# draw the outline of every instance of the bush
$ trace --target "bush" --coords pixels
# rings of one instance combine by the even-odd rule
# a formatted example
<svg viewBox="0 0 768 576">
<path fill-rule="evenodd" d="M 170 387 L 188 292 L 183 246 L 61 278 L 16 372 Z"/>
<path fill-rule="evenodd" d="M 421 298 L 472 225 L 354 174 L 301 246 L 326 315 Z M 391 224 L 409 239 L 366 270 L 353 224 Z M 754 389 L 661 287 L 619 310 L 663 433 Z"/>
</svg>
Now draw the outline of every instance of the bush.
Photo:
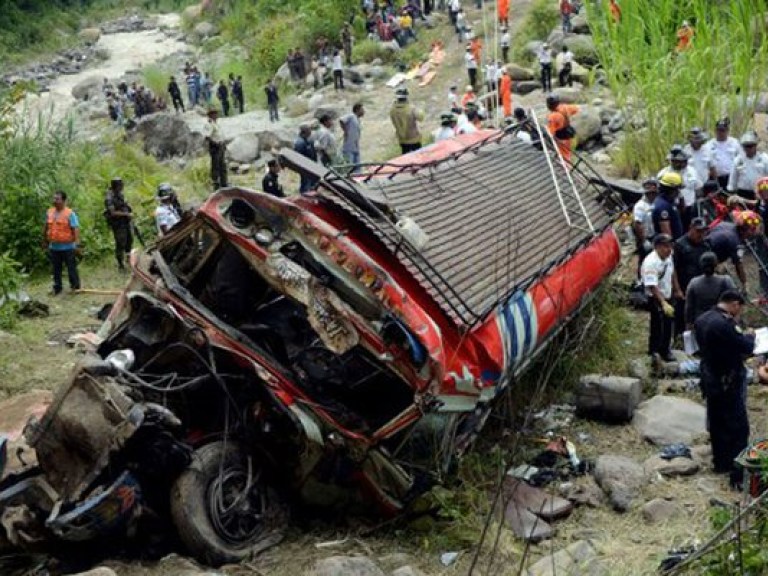
<svg viewBox="0 0 768 576">
<path fill-rule="evenodd" d="M 529 11 L 526 16 L 515 37 L 512 49 L 515 60 L 521 63 L 531 62 L 531 57 L 525 52 L 525 47 L 529 42 L 537 40 L 542 41 L 546 41 L 554 27 L 559 23 L 559 14 L 557 3 L 547 0 L 534 0 Z"/>
<path fill-rule="evenodd" d="M 24 276 L 21 270 L 21 265 L 17 262 L 7 252 L 0 255 L 0 329 L 11 329 L 16 323 L 19 304 L 18 300 L 13 297 L 18 294 L 22 287 Z"/>
<path fill-rule="evenodd" d="M 353 47 L 353 62 L 370 62 L 378 58 L 382 60 L 382 62 L 390 64 L 395 63 L 399 58 L 399 53 L 395 51 L 385 48 L 381 42 L 369 39 L 365 39 L 356 43 Z"/>
</svg>

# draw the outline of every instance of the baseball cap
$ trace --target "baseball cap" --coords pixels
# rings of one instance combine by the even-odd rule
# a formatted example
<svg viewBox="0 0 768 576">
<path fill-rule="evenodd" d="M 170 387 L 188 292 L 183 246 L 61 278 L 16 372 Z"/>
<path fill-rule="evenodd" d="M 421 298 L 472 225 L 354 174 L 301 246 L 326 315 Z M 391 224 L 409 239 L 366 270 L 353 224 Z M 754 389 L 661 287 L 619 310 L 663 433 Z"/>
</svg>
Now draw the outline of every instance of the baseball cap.
<svg viewBox="0 0 768 576">
<path fill-rule="evenodd" d="M 704 218 L 700 217 L 697 217 L 692 219 L 691 224 L 691 228 L 693 228 L 697 230 L 706 230 L 708 227 Z"/>
<path fill-rule="evenodd" d="M 667 234 L 662 233 L 655 235 L 653 242 L 654 246 L 661 244 L 669 244 L 673 242 L 672 237 Z"/>
</svg>

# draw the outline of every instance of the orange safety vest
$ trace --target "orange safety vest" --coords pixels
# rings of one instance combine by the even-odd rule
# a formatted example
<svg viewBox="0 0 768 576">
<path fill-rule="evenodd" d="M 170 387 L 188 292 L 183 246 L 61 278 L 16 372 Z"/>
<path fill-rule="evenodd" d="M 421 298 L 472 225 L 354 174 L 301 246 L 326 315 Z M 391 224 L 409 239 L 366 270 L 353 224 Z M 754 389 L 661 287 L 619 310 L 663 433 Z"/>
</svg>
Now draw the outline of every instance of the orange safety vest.
<svg viewBox="0 0 768 576">
<path fill-rule="evenodd" d="M 70 225 L 70 218 L 72 211 L 69 207 L 65 207 L 62 211 L 58 212 L 52 207 L 47 210 L 47 238 L 50 242 L 57 243 L 71 243 L 75 241 L 75 233 L 73 229 Z"/>
</svg>

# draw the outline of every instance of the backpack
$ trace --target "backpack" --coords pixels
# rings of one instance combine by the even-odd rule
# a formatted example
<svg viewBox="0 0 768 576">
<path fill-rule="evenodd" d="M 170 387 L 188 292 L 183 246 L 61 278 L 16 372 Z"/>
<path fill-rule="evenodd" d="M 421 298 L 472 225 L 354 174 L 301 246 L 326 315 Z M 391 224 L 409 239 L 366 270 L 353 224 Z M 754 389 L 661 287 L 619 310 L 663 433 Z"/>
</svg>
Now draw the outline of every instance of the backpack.
<svg viewBox="0 0 768 576">
<path fill-rule="evenodd" d="M 563 116 L 566 121 L 566 125 L 562 128 L 556 131 L 554 135 L 557 139 L 564 140 L 572 139 L 576 136 L 576 132 L 571 123 L 568 115 L 564 112 L 558 109 L 557 111 Z"/>
</svg>

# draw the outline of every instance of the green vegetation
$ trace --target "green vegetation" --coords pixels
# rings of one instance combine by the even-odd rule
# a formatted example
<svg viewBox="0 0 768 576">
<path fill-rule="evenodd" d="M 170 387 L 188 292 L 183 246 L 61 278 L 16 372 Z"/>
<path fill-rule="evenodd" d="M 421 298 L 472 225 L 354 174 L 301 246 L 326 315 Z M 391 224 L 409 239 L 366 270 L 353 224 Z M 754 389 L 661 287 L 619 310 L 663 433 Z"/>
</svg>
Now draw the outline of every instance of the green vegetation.
<svg viewBox="0 0 768 576">
<path fill-rule="evenodd" d="M 19 305 L 17 300 L 11 297 L 17 294 L 22 287 L 24 276 L 21 270 L 21 265 L 17 262 L 7 253 L 0 254 L 0 329 L 9 329 L 14 327 L 18 318 L 17 314 Z"/>
<path fill-rule="evenodd" d="M 525 16 L 523 22 L 513 40 L 512 50 L 515 61 L 521 63 L 534 61 L 532 57 L 525 48 L 530 41 L 546 41 L 552 30 L 559 21 L 558 4 L 549 0 L 533 0 L 530 9 Z"/>
<path fill-rule="evenodd" d="M 3 0 L 0 4 L 0 63 L 16 63 L 23 62 L 36 55 L 48 53 L 75 45 L 78 41 L 75 33 L 87 23 L 124 15 L 127 8 L 151 10 L 155 12 L 177 10 L 190 3 L 190 0 Z"/>
<path fill-rule="evenodd" d="M 614 22 L 607 10 L 607 4 L 585 3 L 599 57 L 621 106 L 631 105 L 636 119 L 645 124 L 643 129 L 628 131 L 622 154 L 615 160 L 626 174 L 654 172 L 661 165 L 670 145 L 683 140 L 687 130 L 696 125 L 712 128 L 717 118 L 727 115 L 733 120 L 732 129 L 738 134 L 749 126 L 754 105 L 752 96 L 764 90 L 768 68 L 768 46 L 765 42 L 765 20 L 767 4 L 765 0 L 749 0 L 713 3 L 709 0 L 664 1 L 650 0 L 635 0 L 622 3 L 622 17 L 619 23 Z M 675 49 L 677 31 L 683 20 L 688 20 L 696 30 L 690 49 L 678 53 Z"/>
</svg>

